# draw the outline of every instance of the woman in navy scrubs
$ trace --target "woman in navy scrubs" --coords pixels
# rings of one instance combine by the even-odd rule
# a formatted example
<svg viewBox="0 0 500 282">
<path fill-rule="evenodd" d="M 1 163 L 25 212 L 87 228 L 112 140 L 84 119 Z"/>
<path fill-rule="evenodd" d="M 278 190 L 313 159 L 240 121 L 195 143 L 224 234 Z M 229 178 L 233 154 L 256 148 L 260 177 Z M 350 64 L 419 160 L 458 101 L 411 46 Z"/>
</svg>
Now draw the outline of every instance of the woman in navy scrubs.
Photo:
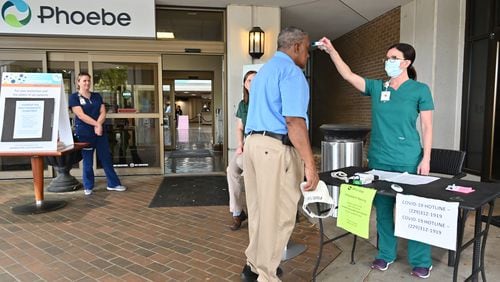
<svg viewBox="0 0 500 282">
<path fill-rule="evenodd" d="M 87 142 L 91 144 L 82 150 L 83 164 L 83 183 L 85 195 L 90 195 L 94 187 L 93 155 L 95 150 L 105 172 L 107 180 L 107 190 L 114 191 L 125 191 L 126 187 L 122 185 L 113 167 L 112 159 L 107 136 L 103 124 L 106 118 L 106 111 L 102 96 L 98 93 L 90 92 L 91 78 L 90 74 L 83 72 L 78 75 L 77 81 L 78 91 L 69 96 L 69 106 L 75 115 L 75 133 L 76 137 L 79 142 Z"/>
</svg>

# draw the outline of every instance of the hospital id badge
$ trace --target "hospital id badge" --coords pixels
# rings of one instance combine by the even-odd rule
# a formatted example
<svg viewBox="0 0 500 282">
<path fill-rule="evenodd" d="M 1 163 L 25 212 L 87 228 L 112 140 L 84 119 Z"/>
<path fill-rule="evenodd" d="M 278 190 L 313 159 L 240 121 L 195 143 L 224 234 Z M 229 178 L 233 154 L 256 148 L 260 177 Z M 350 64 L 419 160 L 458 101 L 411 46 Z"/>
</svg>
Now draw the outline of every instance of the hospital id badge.
<svg viewBox="0 0 500 282">
<path fill-rule="evenodd" d="M 382 91 L 381 94 L 380 101 L 385 102 L 390 101 L 390 91 Z"/>
</svg>

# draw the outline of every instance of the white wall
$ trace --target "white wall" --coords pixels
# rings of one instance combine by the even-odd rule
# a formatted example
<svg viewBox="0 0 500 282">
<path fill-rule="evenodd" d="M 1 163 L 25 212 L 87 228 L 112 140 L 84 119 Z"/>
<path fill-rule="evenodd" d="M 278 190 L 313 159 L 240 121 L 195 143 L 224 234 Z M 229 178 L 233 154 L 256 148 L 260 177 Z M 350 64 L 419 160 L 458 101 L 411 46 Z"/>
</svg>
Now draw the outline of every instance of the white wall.
<svg viewBox="0 0 500 282">
<path fill-rule="evenodd" d="M 280 29 L 280 9 L 276 7 L 264 7 L 233 5 L 228 5 L 227 10 L 227 92 L 227 121 L 228 127 L 227 141 L 229 153 L 229 158 L 231 158 L 237 144 L 235 131 L 236 123 L 235 115 L 238 104 L 241 100 L 243 95 L 242 91 L 243 67 L 244 65 L 264 63 L 273 56 L 277 48 L 277 39 Z M 265 44 L 264 55 L 259 59 L 253 60 L 248 53 L 248 36 L 250 29 L 254 26 L 260 26 L 265 33 Z"/>
<path fill-rule="evenodd" d="M 433 147 L 440 148 L 459 149 L 460 139 L 463 59 L 465 23 L 465 0 L 415 0 L 401 7 L 401 18 L 400 41 L 412 44 L 415 48 L 417 54 L 414 66 L 417 71 L 417 79 L 429 85 L 434 98 L 435 108 L 434 114 Z"/>
</svg>

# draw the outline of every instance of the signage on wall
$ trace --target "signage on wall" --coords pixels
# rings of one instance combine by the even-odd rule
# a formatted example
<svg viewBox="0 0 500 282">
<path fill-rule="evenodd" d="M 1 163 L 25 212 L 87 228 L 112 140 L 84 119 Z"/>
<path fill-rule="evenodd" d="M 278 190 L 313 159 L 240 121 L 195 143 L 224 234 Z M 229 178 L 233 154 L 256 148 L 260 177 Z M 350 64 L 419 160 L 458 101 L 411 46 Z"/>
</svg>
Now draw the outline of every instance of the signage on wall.
<svg viewBox="0 0 500 282">
<path fill-rule="evenodd" d="M 55 35 L 115 37 L 132 37 L 155 38 L 155 5 L 154 0 L 144 0 L 140 1 L 130 0 L 96 0 L 78 1 L 56 0 L 0 0 L 0 33 L 23 35 Z"/>
</svg>

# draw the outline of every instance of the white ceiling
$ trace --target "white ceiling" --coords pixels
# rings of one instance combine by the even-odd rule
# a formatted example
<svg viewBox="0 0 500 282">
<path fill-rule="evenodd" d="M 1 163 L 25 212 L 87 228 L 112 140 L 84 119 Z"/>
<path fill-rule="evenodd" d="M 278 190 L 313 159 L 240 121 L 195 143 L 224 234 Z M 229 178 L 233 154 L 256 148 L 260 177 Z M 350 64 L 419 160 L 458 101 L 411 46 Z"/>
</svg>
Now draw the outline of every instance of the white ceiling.
<svg viewBox="0 0 500 282">
<path fill-rule="evenodd" d="M 262 6 L 277 7 L 281 7 L 281 21 L 282 27 L 294 25 L 301 28 L 308 32 L 312 40 L 316 40 L 323 36 L 327 36 L 334 39 L 377 17 L 394 8 L 403 5 L 413 0 L 155 0 L 157 5 L 189 7 L 203 7 L 224 8 L 230 4 Z"/>
</svg>

